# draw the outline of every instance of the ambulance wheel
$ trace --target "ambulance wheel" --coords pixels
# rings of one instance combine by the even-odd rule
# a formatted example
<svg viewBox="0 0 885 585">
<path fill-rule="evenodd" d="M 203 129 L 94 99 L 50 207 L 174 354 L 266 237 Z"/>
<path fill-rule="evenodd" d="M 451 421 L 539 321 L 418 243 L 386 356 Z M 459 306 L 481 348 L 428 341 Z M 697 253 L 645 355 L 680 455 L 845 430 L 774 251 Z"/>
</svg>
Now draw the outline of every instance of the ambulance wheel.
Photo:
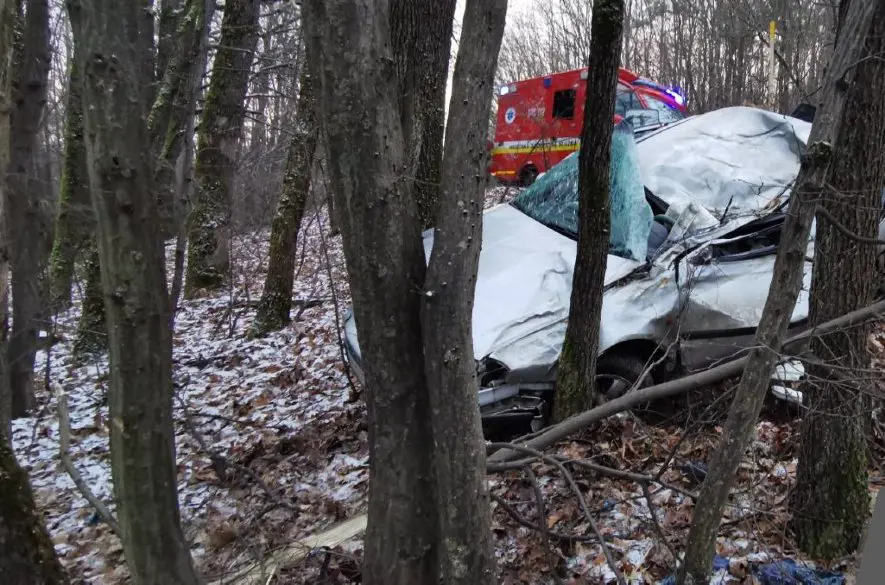
<svg viewBox="0 0 885 585">
<path fill-rule="evenodd" d="M 536 179 L 539 173 L 535 167 L 530 166 L 522 169 L 520 176 L 520 182 L 524 187 L 528 187 L 532 185 Z"/>
</svg>

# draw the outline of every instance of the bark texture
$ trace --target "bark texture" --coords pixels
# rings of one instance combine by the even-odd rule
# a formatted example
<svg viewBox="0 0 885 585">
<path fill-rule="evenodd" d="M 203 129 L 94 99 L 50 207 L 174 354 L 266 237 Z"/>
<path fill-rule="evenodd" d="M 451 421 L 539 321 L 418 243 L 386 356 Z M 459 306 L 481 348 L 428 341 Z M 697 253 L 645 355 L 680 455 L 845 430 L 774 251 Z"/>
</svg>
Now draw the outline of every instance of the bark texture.
<svg viewBox="0 0 885 585">
<path fill-rule="evenodd" d="M 84 263 L 85 283 L 82 293 L 81 311 L 72 353 L 79 359 L 98 354 L 107 349 L 107 337 L 104 299 L 101 280 L 100 259 L 97 242 L 93 233 L 87 248 L 86 259 Z"/>
<path fill-rule="evenodd" d="M 64 157 L 59 191 L 54 243 L 50 259 L 50 295 L 52 306 L 59 309 L 69 307 L 71 303 L 76 260 L 80 252 L 88 243 L 94 231 L 94 215 L 90 200 L 83 128 L 82 77 L 77 63 L 83 59 L 76 55 L 70 65 L 67 104 L 65 120 Z"/>
<path fill-rule="evenodd" d="M 176 217 L 176 200 L 175 166 L 182 152 L 189 120 L 194 114 L 198 92 L 193 88 L 200 83 L 193 80 L 202 76 L 205 63 L 206 44 L 204 40 L 209 18 L 214 10 L 214 4 L 205 0 L 187 0 L 174 22 L 175 28 L 168 39 L 161 38 L 159 60 L 165 43 L 171 45 L 169 58 L 160 60 L 166 63 L 148 119 L 148 128 L 152 152 L 155 156 L 154 181 L 164 237 L 175 233 L 175 225 L 180 218 Z"/>
<path fill-rule="evenodd" d="M 425 279 L 422 316 L 425 374 L 429 391 L 434 437 L 434 455 L 438 498 L 440 583 L 452 585 L 493 585 L 497 578 L 487 485 L 485 447 L 479 410 L 476 400 L 478 388 L 473 347 L 472 322 L 476 278 L 482 239 L 482 214 L 487 175 L 486 122 L 493 93 L 493 80 L 505 23 L 507 0 L 467 0 L 454 74 L 444 157 L 442 163 L 442 189 L 436 216 L 433 247 Z"/>
<path fill-rule="evenodd" d="M 11 396 L 9 384 L 8 341 L 9 279 L 8 237 L 6 216 L 7 186 L 7 169 L 10 157 L 11 114 L 12 110 L 11 79 L 14 48 L 14 26 L 17 17 L 16 0 L 0 0 L 0 432 L 5 438 L 11 435 Z"/>
<path fill-rule="evenodd" d="M 342 235 L 363 356 L 369 424 L 370 486 L 364 581 L 370 585 L 493 583 L 496 575 L 490 532 L 490 519 L 472 347 L 471 315 L 482 224 L 482 192 L 485 185 L 485 129 L 506 10 L 506 0 L 470 0 L 465 7 L 465 22 L 454 79 L 445 157 L 441 166 L 445 178 L 432 257 L 426 267 L 421 235 L 421 216 L 411 188 L 417 159 L 411 157 L 395 51 L 400 35 L 421 35 L 435 23 L 400 21 L 404 13 L 390 14 L 388 3 L 365 0 L 311 0 L 306 4 L 310 51 L 320 63 L 318 109 L 336 215 Z"/>
<path fill-rule="evenodd" d="M 27 0 L 21 35 L 16 51 L 12 81 L 11 151 L 7 175 L 6 203 L 8 241 L 12 274 L 13 325 L 9 345 L 10 382 L 13 417 L 24 416 L 34 404 L 33 371 L 42 301 L 40 275 L 46 264 L 48 251 L 44 245 L 49 226 L 40 204 L 43 191 L 37 165 L 38 134 L 46 98 L 50 59 L 49 38 L 49 12 L 47 0 Z"/>
<path fill-rule="evenodd" d="M 69 582 L 67 576 L 56 555 L 53 543 L 37 510 L 27 474 L 19 465 L 5 435 L 0 432 L 0 571 L 4 585 L 63 585 Z"/>
<path fill-rule="evenodd" d="M 423 283 L 426 267 L 416 206 L 406 186 L 404 144 L 396 93 L 390 90 L 397 82 L 390 46 L 387 3 L 368 0 L 310 0 L 304 4 L 309 30 L 309 50 L 319 62 L 319 119 L 328 144 L 327 168 L 342 236 L 365 366 L 370 468 L 368 514 L 363 582 L 369 585 L 408 585 L 437 582 L 438 527 L 432 453 L 433 446 L 420 321 L 421 295 L 415 293 L 415 283 Z"/>
<path fill-rule="evenodd" d="M 289 149 L 281 193 L 272 225 L 267 276 L 257 311 L 254 328 L 256 334 L 261 334 L 280 329 L 289 324 L 298 235 L 305 209 L 311 184 L 311 173 L 317 141 L 315 117 L 314 81 L 310 74 L 310 67 L 305 65 L 301 69 L 299 97 L 292 137 Z M 310 55 L 305 55 L 305 60 L 309 59 Z"/>
<path fill-rule="evenodd" d="M 399 84 L 399 101 L 408 165 L 413 170 L 410 176 L 412 180 L 411 191 L 417 203 L 423 229 L 433 225 L 440 192 L 440 180 L 445 120 L 445 94 L 456 1 L 452 0 L 439 0 L 432 2 L 416 2 L 412 0 L 392 0 L 390 4 L 391 37 Z"/>
<path fill-rule="evenodd" d="M 102 286 L 108 323 L 110 439 L 112 473 L 122 544 L 133 582 L 137 585 L 194 585 L 199 582 L 181 529 L 177 498 L 174 437 L 172 422 L 172 342 L 163 250 L 156 205 L 151 188 L 152 171 L 146 123 L 153 66 L 151 55 L 152 32 L 139 3 L 124 3 L 117 0 L 79 0 L 79 18 L 73 19 L 75 39 L 83 48 L 84 102 L 94 107 L 85 108 L 84 117 L 90 185 L 97 223 Z"/>
<path fill-rule="evenodd" d="M 844 122 L 846 89 L 853 81 L 853 68 L 861 55 L 875 8 L 874 3 L 843 0 L 840 6 L 840 27 L 833 56 L 828 67 L 821 100 L 790 201 L 773 271 L 772 282 L 757 331 L 754 345 L 732 403 L 721 441 L 712 459 L 696 505 L 686 547 L 685 560 L 679 571 L 678 583 L 705 584 L 709 579 L 717 531 L 736 471 L 749 442 L 766 394 L 801 286 L 807 245 L 816 205 L 815 197 L 825 189 L 831 163 L 834 140 Z"/>
<path fill-rule="evenodd" d="M 229 273 L 228 231 L 230 222 L 232 181 L 236 167 L 236 153 L 245 114 L 245 101 L 250 69 L 257 41 L 257 28 L 260 0 L 230 0 L 225 5 L 219 48 L 215 56 L 212 75 L 198 133 L 196 160 L 196 199 L 190 219 L 187 269 L 185 279 L 185 297 L 191 297 L 200 290 L 217 288 L 223 285 Z"/>
<path fill-rule="evenodd" d="M 589 408 L 595 393 L 594 384 L 599 341 L 603 289 L 610 236 L 610 171 L 612 128 L 624 13 L 624 0 L 594 0 L 591 27 L 591 45 L 581 145 L 579 155 L 579 213 L 578 246 L 566 334 L 558 366 L 552 419 L 560 421 Z"/>
<path fill-rule="evenodd" d="M 807 409 L 803 417 L 796 487 L 792 497 L 793 516 L 792 525 L 799 548 L 814 558 L 835 559 L 858 550 L 869 511 L 866 430 L 870 410 L 863 394 L 870 391 L 862 373 L 871 366 L 867 343 L 870 324 L 812 339 L 811 349 L 816 361 L 804 365 L 811 381 L 803 387 Z M 885 61 L 867 58 L 857 64 L 855 81 L 849 86 L 842 126 L 835 144 L 834 158 L 828 183 L 832 187 L 818 203 L 851 232 L 869 238 L 877 237 L 881 190 L 885 182 L 885 99 Z M 842 233 L 825 217 L 817 215 L 809 321 L 812 327 L 872 303 L 877 281 L 876 246 L 857 242 Z M 885 0 L 876 0 L 877 8 L 863 56 L 885 54 Z"/>
</svg>

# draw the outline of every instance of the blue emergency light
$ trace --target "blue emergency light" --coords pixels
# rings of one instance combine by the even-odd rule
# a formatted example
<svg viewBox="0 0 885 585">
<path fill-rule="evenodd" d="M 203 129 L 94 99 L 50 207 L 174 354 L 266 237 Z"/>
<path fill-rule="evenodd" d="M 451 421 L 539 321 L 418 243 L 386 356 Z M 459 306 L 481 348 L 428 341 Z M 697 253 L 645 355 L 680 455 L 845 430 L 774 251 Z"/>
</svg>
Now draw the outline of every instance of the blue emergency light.
<svg viewBox="0 0 885 585">
<path fill-rule="evenodd" d="M 546 88 L 550 88 L 552 85 L 552 78 L 550 77 L 545 77 L 543 81 L 543 87 Z"/>
</svg>

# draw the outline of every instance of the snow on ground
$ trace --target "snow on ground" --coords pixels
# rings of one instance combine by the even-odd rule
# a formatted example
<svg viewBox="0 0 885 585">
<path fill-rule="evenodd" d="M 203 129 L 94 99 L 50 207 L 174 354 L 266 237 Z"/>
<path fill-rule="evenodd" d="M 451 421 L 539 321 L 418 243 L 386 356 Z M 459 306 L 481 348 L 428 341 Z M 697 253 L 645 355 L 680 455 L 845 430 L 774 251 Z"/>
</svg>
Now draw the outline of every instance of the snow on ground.
<svg viewBox="0 0 885 585">
<path fill-rule="evenodd" d="M 247 559 L 261 560 L 270 552 L 360 513 L 364 508 L 368 476 L 364 408 L 354 396 L 339 352 L 337 318 L 350 301 L 339 237 L 330 238 L 323 214 L 308 216 L 300 237 L 292 325 L 260 339 L 247 335 L 264 280 L 268 235 L 265 231 L 234 241 L 235 280 L 229 291 L 181 303 L 174 335 L 176 433 L 179 489 L 183 525 L 199 569 L 211 580 Z M 556 448 L 551 452 L 625 471 L 653 475 L 677 443 L 676 457 L 661 478 L 668 487 L 651 484 L 653 513 L 639 483 L 573 467 L 574 478 L 620 566 L 631 583 L 656 583 L 669 574 L 673 559 L 660 534 L 678 551 L 683 547 L 693 504 L 683 493 L 698 490 L 690 471 L 706 460 L 719 435 L 722 415 L 697 414 L 696 404 L 682 420 L 651 424 L 634 415 L 623 415 Z M 59 467 L 56 401 L 43 389 L 46 379 L 61 385 L 68 397 L 72 428 L 72 458 L 92 490 L 113 509 L 109 472 L 106 393 L 107 361 L 104 357 L 79 365 L 70 356 L 79 311 L 77 306 L 57 318 L 55 334 L 62 340 L 37 356 L 39 410 L 34 418 L 14 422 L 14 444 L 22 464 L 27 468 L 59 553 L 77 583 L 115 584 L 127 581 L 120 544 Z M 750 455 L 744 460 L 721 533 L 717 553 L 733 559 L 733 568 L 720 570 L 713 582 L 737 582 L 747 563 L 794 554 L 785 535 L 785 495 L 795 479 L 795 419 L 775 410 L 776 418 L 760 423 Z M 504 503 L 531 524 L 538 520 L 533 487 L 521 471 L 491 475 L 490 490 L 495 497 L 493 526 L 502 585 L 556 583 L 550 570 L 551 554 L 539 533 L 518 525 L 505 510 Z M 560 473 L 548 463 L 533 464 L 544 497 L 554 561 L 565 583 L 602 583 L 612 577 L 596 542 L 559 540 L 555 534 L 589 535 L 592 531 Z M 345 547 L 314 555 L 279 574 L 278 583 L 348 583 L 358 571 L 361 542 L 358 538 Z M 511 199 L 519 190 L 495 186 L 487 194 L 486 207 Z M 205 448 L 221 455 L 227 467 L 220 470 Z M 686 428 L 692 429 L 689 438 L 678 440 Z"/>
<path fill-rule="evenodd" d="M 301 317 L 282 331 L 255 340 L 247 335 L 263 285 L 268 234 L 263 232 L 234 242 L 236 282 L 231 290 L 211 297 L 182 302 L 176 320 L 174 347 L 179 494 L 183 524 L 195 556 L 208 573 L 219 569 L 248 544 L 252 550 L 271 547 L 312 532 L 360 509 L 368 474 L 361 405 L 347 401 L 351 393 L 337 344 L 336 304 L 341 311 L 349 302 L 339 237 L 328 239 L 324 216 L 308 217 L 298 254 L 294 299 L 321 303 L 291 312 Z M 41 390 L 38 416 L 14 422 L 14 442 L 18 456 L 27 469 L 62 559 L 77 578 L 87 583 L 113 583 L 124 575 L 119 544 L 59 466 L 56 400 Z M 113 509 L 108 452 L 106 381 L 108 366 L 106 356 L 78 366 L 70 356 L 80 307 L 58 316 L 55 334 L 62 339 L 49 352 L 41 351 L 37 359 L 38 378 L 60 383 L 68 396 L 72 433 L 71 453 L 76 466 L 93 491 Z M 201 441 L 234 464 L 222 485 Z M 249 473 L 259 476 L 271 495 Z"/>
</svg>

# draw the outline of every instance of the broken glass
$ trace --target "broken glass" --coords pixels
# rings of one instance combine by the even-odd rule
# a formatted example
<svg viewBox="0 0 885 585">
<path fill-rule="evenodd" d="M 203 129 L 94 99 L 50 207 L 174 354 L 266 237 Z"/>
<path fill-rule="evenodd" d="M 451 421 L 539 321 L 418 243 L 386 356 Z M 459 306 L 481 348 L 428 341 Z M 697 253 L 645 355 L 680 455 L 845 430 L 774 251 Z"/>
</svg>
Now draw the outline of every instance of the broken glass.
<svg viewBox="0 0 885 585">
<path fill-rule="evenodd" d="M 648 239 L 653 219 L 652 209 L 646 200 L 639 165 L 638 155 L 631 125 L 623 122 L 615 126 L 612 138 L 610 177 L 610 253 L 625 258 L 642 261 L 646 258 Z M 525 214 L 553 230 L 577 240 L 579 203 L 578 190 L 578 153 L 576 152 L 551 169 L 513 200 L 512 205 Z"/>
</svg>

